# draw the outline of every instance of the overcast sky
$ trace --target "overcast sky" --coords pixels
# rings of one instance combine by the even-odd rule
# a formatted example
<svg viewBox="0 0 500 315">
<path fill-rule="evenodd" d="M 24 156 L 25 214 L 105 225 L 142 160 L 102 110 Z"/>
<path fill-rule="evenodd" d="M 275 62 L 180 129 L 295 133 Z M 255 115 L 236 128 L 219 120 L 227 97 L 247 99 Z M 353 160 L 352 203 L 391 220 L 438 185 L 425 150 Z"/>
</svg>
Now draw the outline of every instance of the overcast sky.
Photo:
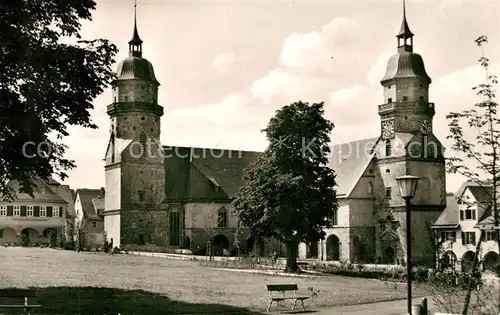
<svg viewBox="0 0 500 315">
<path fill-rule="evenodd" d="M 310 102 L 325 101 L 326 115 L 336 126 L 331 138 L 334 144 L 379 135 L 380 127 L 377 106 L 383 102 L 380 80 L 383 76 L 388 58 L 396 52 L 396 34 L 399 30 L 402 18 L 402 1 L 195 1 L 137 0 L 137 17 L 139 34 L 143 41 L 143 57 L 151 61 L 160 84 L 159 102 L 164 108 L 161 139 L 163 144 L 257 150 L 265 150 L 266 142 L 261 131 L 277 109 L 298 99 Z M 473 105 L 475 97 L 471 87 L 484 80 L 484 73 L 476 66 L 480 51 L 472 41 L 480 35 L 488 35 L 490 43 L 486 47 L 487 56 L 496 62 L 494 72 L 498 67 L 500 18 L 498 1 L 422 1 L 409 1 L 406 6 L 407 18 L 414 37 L 414 51 L 422 55 L 428 73 L 433 81 L 430 90 L 430 100 L 435 103 L 434 132 L 446 146 L 447 124 L 444 116 L 451 110 L 461 110 Z M 68 156 L 76 161 L 77 167 L 65 182 L 76 188 L 96 188 L 104 186 L 104 156 L 108 139 L 109 120 L 105 107 L 112 102 L 111 91 L 107 91 L 95 100 L 93 117 L 99 129 L 70 128 L 71 135 L 66 141 L 70 146 Z M 108 38 L 120 48 L 116 61 L 126 58 L 133 27 L 133 0 L 98 0 L 98 5 L 91 22 L 84 23 L 82 29 L 83 39 Z M 454 192 L 462 182 L 448 176 L 448 190 Z"/>
</svg>

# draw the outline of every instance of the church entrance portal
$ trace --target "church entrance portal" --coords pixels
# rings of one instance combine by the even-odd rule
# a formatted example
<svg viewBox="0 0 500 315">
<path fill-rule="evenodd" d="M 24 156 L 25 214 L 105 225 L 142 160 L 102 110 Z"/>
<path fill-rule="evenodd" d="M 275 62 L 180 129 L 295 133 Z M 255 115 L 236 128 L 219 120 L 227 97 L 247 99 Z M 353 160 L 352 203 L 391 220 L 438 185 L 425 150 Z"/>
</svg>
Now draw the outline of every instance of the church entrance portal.
<svg viewBox="0 0 500 315">
<path fill-rule="evenodd" d="M 389 246 L 388 248 L 387 246 L 384 252 L 383 263 L 386 264 L 394 264 L 395 262 L 395 253 L 393 248 Z"/>
<path fill-rule="evenodd" d="M 224 253 L 223 253 L 225 249 L 229 249 L 229 241 L 227 237 L 221 234 L 219 234 L 213 237 L 213 254 L 217 256 L 223 256 Z"/>
</svg>

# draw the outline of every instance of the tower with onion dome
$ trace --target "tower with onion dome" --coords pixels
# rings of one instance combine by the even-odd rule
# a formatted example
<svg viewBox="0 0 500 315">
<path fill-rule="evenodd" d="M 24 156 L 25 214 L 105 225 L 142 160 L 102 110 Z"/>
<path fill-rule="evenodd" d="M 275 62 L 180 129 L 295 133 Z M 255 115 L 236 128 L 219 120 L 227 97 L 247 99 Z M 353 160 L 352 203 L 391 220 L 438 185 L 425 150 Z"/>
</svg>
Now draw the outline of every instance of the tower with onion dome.
<svg viewBox="0 0 500 315">
<path fill-rule="evenodd" d="M 432 81 L 425 69 L 423 58 L 414 51 L 413 35 L 407 22 L 405 6 L 403 1 L 403 17 L 401 27 L 397 36 L 397 53 L 390 57 L 385 74 L 382 80 L 384 103 L 378 106 L 378 113 L 380 117 L 381 131 L 376 149 L 376 161 L 378 177 L 375 184 L 377 193 L 375 204 L 377 239 L 377 258 L 383 262 L 392 263 L 406 260 L 406 232 L 405 201 L 401 197 L 395 178 L 407 174 L 420 177 L 416 194 L 412 201 L 412 255 L 415 262 L 432 262 L 434 245 L 431 235 L 431 227 L 446 206 L 445 163 L 443 155 L 443 146 L 433 133 L 433 119 L 435 112 L 434 103 L 429 102 L 429 88 Z"/>
<path fill-rule="evenodd" d="M 158 89 L 160 84 L 156 78 L 152 64 L 143 57 L 142 41 L 137 30 L 136 5 L 134 5 L 134 25 L 132 39 L 128 42 L 129 56 L 119 63 L 117 69 L 117 78 L 112 85 L 112 103 L 107 106 L 107 113 L 110 119 L 109 138 L 105 159 L 105 209 L 104 213 L 105 229 L 108 241 L 113 238 L 113 246 L 156 244 L 163 247 L 167 242 L 166 229 L 167 213 L 163 204 L 165 179 L 164 158 L 160 142 L 161 122 L 163 107 L 158 104 Z"/>
</svg>

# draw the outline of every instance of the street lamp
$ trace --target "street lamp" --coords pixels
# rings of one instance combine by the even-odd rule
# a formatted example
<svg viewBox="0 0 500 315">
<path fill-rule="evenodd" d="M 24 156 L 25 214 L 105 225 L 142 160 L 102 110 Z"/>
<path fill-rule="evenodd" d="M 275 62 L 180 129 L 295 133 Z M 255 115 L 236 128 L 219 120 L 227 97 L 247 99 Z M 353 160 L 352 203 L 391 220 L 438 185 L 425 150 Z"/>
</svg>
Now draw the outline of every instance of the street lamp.
<svg viewBox="0 0 500 315">
<path fill-rule="evenodd" d="M 411 251 L 411 221 L 410 200 L 415 196 L 417 185 L 419 178 L 415 176 L 409 175 L 405 175 L 396 178 L 397 183 L 400 191 L 401 196 L 406 202 L 406 219 L 407 253 L 407 293 L 408 297 L 407 304 L 408 314 L 412 315 L 412 274 Z"/>
</svg>

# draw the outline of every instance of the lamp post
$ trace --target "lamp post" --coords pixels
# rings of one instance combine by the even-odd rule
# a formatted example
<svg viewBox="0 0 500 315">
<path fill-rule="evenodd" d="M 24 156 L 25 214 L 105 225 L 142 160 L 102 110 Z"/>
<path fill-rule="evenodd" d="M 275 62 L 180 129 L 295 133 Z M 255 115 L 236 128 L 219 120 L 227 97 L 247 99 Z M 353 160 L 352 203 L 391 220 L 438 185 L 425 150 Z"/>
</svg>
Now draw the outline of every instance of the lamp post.
<svg viewBox="0 0 500 315">
<path fill-rule="evenodd" d="M 399 190 L 402 197 L 406 202 L 406 220 L 407 252 L 407 306 L 408 314 L 412 315 L 412 269 L 411 256 L 412 252 L 411 241 L 411 220 L 410 201 L 415 195 L 417 185 L 419 178 L 415 176 L 409 175 L 405 175 L 396 178 Z"/>
</svg>

